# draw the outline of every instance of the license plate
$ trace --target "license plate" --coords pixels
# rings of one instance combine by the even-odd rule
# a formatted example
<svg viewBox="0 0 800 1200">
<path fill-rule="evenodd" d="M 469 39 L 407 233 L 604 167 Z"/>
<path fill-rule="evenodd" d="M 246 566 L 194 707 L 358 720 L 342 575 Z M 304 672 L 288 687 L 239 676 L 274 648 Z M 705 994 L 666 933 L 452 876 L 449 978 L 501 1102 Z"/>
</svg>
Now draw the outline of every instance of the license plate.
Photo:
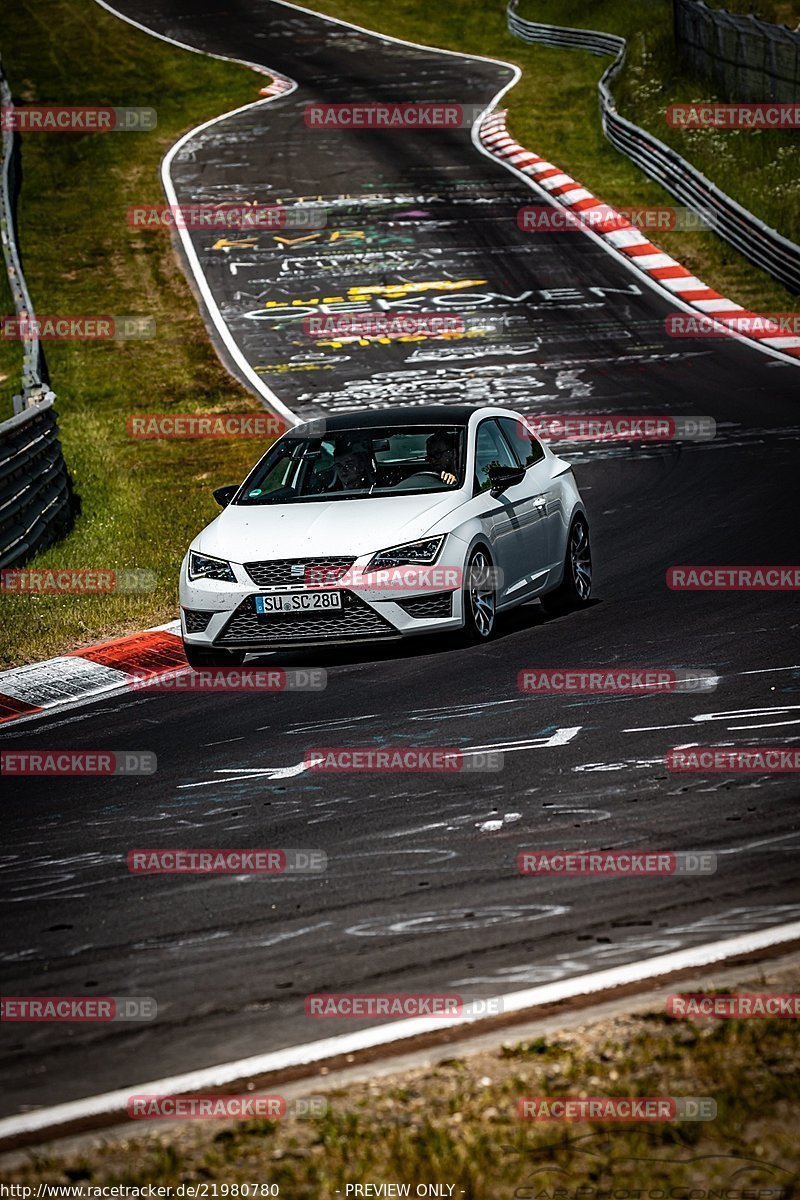
<svg viewBox="0 0 800 1200">
<path fill-rule="evenodd" d="M 341 593 L 334 590 L 293 593 L 287 593 L 269 596 L 255 596 L 255 603 L 257 615 L 269 615 L 277 613 L 304 612 L 308 611 L 319 612 L 342 608 Z"/>
</svg>

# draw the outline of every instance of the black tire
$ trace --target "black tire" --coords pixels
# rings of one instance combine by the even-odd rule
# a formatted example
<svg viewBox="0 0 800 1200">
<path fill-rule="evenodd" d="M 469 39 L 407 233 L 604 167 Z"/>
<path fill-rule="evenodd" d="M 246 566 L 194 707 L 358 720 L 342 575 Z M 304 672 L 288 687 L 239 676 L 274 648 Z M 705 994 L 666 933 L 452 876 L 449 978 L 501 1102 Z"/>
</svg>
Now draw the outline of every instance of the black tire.
<svg viewBox="0 0 800 1200">
<path fill-rule="evenodd" d="M 488 550 L 483 546 L 477 546 L 471 554 L 465 572 L 463 590 L 464 622 L 463 637 L 469 644 L 478 644 L 488 642 L 494 634 L 496 625 L 496 590 L 494 580 L 494 567 Z"/>
<path fill-rule="evenodd" d="M 243 664 L 245 657 L 245 652 L 219 650 L 215 648 L 198 647 L 189 644 L 184 641 L 183 646 L 185 656 L 189 665 L 193 668 L 225 668 Z"/>
<path fill-rule="evenodd" d="M 541 597 L 542 605 L 548 615 L 555 615 L 584 607 L 590 601 L 592 593 L 592 565 L 590 540 L 588 523 L 582 514 L 578 514 L 573 520 L 567 541 L 562 583 L 555 590 Z"/>
</svg>

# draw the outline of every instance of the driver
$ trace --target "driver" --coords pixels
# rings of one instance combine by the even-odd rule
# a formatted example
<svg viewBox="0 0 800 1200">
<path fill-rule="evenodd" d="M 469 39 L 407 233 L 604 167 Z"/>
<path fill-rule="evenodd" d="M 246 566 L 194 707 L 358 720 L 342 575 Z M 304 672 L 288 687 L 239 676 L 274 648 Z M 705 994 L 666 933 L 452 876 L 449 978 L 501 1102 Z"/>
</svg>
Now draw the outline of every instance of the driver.
<svg viewBox="0 0 800 1200">
<path fill-rule="evenodd" d="M 456 484 L 457 480 L 456 448 L 452 438 L 446 434 L 434 433 L 426 440 L 426 452 L 427 460 L 431 470 L 437 474 L 445 484 L 452 485 Z"/>
<path fill-rule="evenodd" d="M 335 480 L 332 490 L 350 490 L 373 486 L 375 478 L 370 454 L 360 446 L 344 446 L 337 446 L 334 456 L 334 470 Z"/>
</svg>

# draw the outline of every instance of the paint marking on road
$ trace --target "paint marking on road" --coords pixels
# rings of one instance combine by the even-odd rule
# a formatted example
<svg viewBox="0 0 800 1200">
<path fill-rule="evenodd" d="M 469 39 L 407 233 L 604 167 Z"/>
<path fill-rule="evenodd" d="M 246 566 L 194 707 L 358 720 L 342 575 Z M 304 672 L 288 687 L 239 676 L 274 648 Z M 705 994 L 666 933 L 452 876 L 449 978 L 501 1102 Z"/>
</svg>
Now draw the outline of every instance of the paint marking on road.
<svg viewBox="0 0 800 1200">
<path fill-rule="evenodd" d="M 449 1018 L 415 1018 L 394 1022 L 188 1072 L 46 1108 L 41 1108 L 0 1120 L 0 1143 L 27 1134 L 49 1131 L 71 1123 L 125 1112 L 129 1096 L 135 1091 L 156 1095 L 191 1094 L 301 1066 L 311 1066 L 332 1058 L 398 1042 L 448 1028 L 470 1025 L 480 1027 L 482 1018 L 463 1015 Z M 764 950 L 800 939 L 800 920 L 765 930 L 751 931 L 729 939 L 689 948 L 580 976 L 518 991 L 495 998 L 504 1014 L 521 1012 L 581 996 L 595 995 L 628 984 L 648 981 L 686 969 L 702 968 L 741 955 Z"/>
</svg>

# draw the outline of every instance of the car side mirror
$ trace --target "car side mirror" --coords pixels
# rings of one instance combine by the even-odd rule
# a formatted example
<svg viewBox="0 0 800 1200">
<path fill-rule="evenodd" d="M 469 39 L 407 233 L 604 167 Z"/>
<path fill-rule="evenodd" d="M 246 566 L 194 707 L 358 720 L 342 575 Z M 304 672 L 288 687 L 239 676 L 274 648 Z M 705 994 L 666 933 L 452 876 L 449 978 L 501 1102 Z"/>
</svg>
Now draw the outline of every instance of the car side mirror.
<svg viewBox="0 0 800 1200">
<path fill-rule="evenodd" d="M 496 465 L 491 465 L 488 471 L 491 495 L 498 496 L 511 487 L 521 482 L 525 475 L 525 469 L 521 467 L 511 467 Z"/>
<path fill-rule="evenodd" d="M 230 503 L 233 497 L 239 489 L 239 485 L 226 485 L 213 491 L 213 496 L 217 503 L 223 508 L 227 507 Z"/>
</svg>

